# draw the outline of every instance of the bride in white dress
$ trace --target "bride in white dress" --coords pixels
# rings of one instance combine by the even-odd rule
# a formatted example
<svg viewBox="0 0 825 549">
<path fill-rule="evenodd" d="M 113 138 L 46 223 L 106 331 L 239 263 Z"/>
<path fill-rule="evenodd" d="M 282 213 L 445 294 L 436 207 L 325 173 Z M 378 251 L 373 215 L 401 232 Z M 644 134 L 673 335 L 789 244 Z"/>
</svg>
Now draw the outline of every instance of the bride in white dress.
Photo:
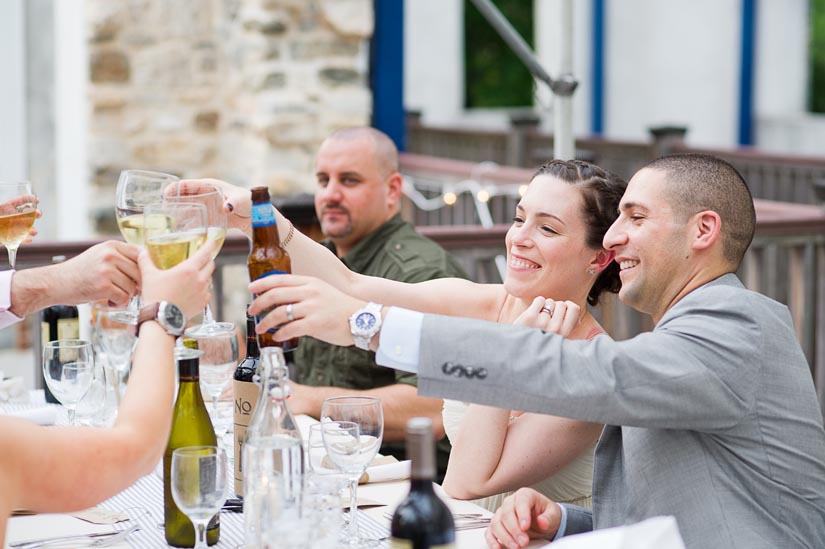
<svg viewBox="0 0 825 549">
<path fill-rule="evenodd" d="M 589 162 L 552 160 L 537 170 L 517 208 L 513 223 L 506 236 L 507 268 L 504 284 L 478 284 L 460 279 L 440 279 L 410 284 L 353 273 L 328 250 L 296 230 L 287 245 L 294 274 L 314 276 L 359 299 L 431 313 L 529 325 L 574 339 L 591 338 L 604 331 L 586 308 L 586 303 L 595 306 L 603 292 L 619 292 L 620 282 L 613 252 L 602 248 L 602 237 L 617 216 L 619 202 L 627 183 Z M 593 447 L 601 430 L 601 425 L 537 414 L 526 414 L 472 405 L 465 413 L 462 404 L 447 403 L 444 423 L 453 445 L 444 487 L 450 496 L 464 500 L 501 494 L 525 486 L 539 486 L 554 499 L 588 505 L 592 473 Z M 221 187 L 226 197 L 225 206 L 232 226 L 249 234 L 250 191 L 221 181 L 209 180 L 209 184 Z M 278 226 L 290 227 L 289 221 L 276 211 Z M 183 185 L 197 185 L 199 181 L 182 181 Z"/>
</svg>

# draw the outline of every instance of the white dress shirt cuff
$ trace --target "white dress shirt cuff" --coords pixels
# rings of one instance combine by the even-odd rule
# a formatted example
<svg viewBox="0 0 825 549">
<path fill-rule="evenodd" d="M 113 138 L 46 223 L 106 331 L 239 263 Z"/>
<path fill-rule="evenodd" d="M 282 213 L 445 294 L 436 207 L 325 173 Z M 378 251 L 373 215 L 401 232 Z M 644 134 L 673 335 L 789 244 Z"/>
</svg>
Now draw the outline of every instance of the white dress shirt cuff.
<svg viewBox="0 0 825 549">
<path fill-rule="evenodd" d="M 14 270 L 9 270 L 5 271 L 0 271 L 0 330 L 23 319 L 9 310 L 11 306 L 11 288 L 12 278 L 15 272 Z"/>
<path fill-rule="evenodd" d="M 565 534 L 567 519 L 567 509 L 562 505 L 556 503 L 561 511 L 561 518 L 560 522 L 559 527 L 554 538 L 550 541 L 555 541 L 563 537 Z"/>
<path fill-rule="evenodd" d="M 397 307 L 390 307 L 388 311 L 386 317 L 383 321 L 379 337 L 379 345 L 376 355 L 376 361 L 379 365 L 411 373 L 417 373 L 418 369 L 420 338 L 423 320 L 423 313 Z"/>
</svg>

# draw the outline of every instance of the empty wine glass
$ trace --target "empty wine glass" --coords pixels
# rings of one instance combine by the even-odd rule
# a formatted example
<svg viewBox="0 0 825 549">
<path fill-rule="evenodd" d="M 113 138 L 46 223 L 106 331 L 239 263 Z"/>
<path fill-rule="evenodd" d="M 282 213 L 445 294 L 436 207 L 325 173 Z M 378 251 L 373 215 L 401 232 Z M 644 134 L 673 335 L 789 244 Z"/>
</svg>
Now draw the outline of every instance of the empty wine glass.
<svg viewBox="0 0 825 549">
<path fill-rule="evenodd" d="M 195 528 L 196 536 L 195 549 L 207 548 L 206 529 L 211 518 L 219 512 L 225 501 L 227 488 L 227 470 L 226 455 L 223 449 L 212 446 L 190 446 L 173 450 L 171 465 L 171 489 L 173 500 L 178 507 L 192 522 Z"/>
<path fill-rule="evenodd" d="M 99 305 L 95 305 L 95 323 L 93 333 L 94 346 L 99 348 L 113 374 L 110 379 L 116 396 L 115 407 L 119 407 L 120 397 L 123 393 L 125 388 L 125 379 L 130 369 L 132 355 L 137 342 L 135 331 L 136 318 L 126 309 L 114 309 Z"/>
<path fill-rule="evenodd" d="M 144 228 L 144 244 L 155 266 L 160 269 L 170 269 L 191 256 L 205 243 L 207 238 L 206 209 L 202 204 L 187 202 L 167 202 L 148 205 L 144 208 L 144 215 L 148 218 L 160 218 L 167 219 L 166 223 Z"/>
<path fill-rule="evenodd" d="M 162 202 L 166 187 L 180 180 L 176 176 L 159 172 L 132 169 L 121 171 L 116 192 L 116 214 L 118 226 L 124 239 L 129 243 L 139 246 L 144 246 L 144 233 L 146 228 L 164 228 L 169 220 L 163 217 L 146 216 L 144 210 L 147 205 Z M 140 298 L 136 294 L 129 303 L 128 312 L 136 318 L 139 310 Z"/>
<path fill-rule="evenodd" d="M 75 409 L 79 400 L 84 396 L 91 386 L 94 375 L 94 364 L 92 348 L 89 342 L 75 339 L 65 339 L 48 342 L 43 346 L 43 358 L 42 363 L 45 381 L 52 393 L 63 405 L 67 409 L 69 423 L 73 425 L 75 421 Z"/>
<path fill-rule="evenodd" d="M 28 236 L 37 216 L 36 204 L 37 200 L 29 182 L 7 183 L 0 182 L 0 242 L 6 247 L 11 269 L 15 268 L 17 248 Z"/>
<path fill-rule="evenodd" d="M 212 254 L 213 260 L 217 257 L 225 240 L 226 234 L 227 216 L 223 207 L 223 193 L 214 185 L 207 183 L 200 183 L 196 186 L 180 184 L 167 187 L 164 200 L 168 202 L 195 202 L 201 204 L 206 208 L 207 240 L 214 243 Z M 217 322 L 214 318 L 209 303 L 206 303 L 203 314 L 203 323 L 193 326 L 186 330 L 186 336 L 196 338 L 204 338 L 233 332 L 235 325 L 230 322 Z"/>
<path fill-rule="evenodd" d="M 204 353 L 200 358 L 200 382 L 201 386 L 211 399 L 212 405 L 212 420 L 219 442 L 228 429 L 229 418 L 222 419 L 218 417 L 218 400 L 221 394 L 231 379 L 238 360 L 238 343 L 235 331 L 227 333 L 210 335 L 212 336 L 197 339 L 198 349 Z"/>
<path fill-rule="evenodd" d="M 357 523 L 357 504 L 356 493 L 359 479 L 380 448 L 383 436 L 383 413 L 380 399 L 373 397 L 350 397 L 345 396 L 328 398 L 323 401 L 321 413 L 322 437 L 328 458 L 341 470 L 349 476 L 350 484 L 350 502 L 349 525 L 341 542 L 350 547 L 373 547 L 376 541 L 359 537 Z"/>
</svg>

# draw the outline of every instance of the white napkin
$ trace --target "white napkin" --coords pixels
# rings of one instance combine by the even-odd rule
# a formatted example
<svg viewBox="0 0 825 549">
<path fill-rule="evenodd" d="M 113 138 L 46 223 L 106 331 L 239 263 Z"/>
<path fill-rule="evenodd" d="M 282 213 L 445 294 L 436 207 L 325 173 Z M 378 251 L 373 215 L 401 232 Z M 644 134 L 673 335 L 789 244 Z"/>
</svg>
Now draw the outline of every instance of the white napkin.
<svg viewBox="0 0 825 549">
<path fill-rule="evenodd" d="M 6 416 L 15 417 L 28 420 L 40 425 L 54 425 L 56 421 L 58 406 L 42 406 L 44 407 L 32 408 L 7 413 Z"/>
<path fill-rule="evenodd" d="M 541 549 L 686 549 L 679 532 L 675 517 L 671 516 L 660 516 L 651 518 L 635 524 L 612 528 L 599 530 L 584 534 L 563 538 L 551 544 L 545 545 Z"/>
<path fill-rule="evenodd" d="M 5 379 L 2 378 L 2 373 L 0 373 L 0 402 L 6 402 L 10 400 L 15 399 L 21 396 L 26 392 L 25 389 L 23 377 L 12 377 Z"/>
<path fill-rule="evenodd" d="M 408 459 L 404 461 L 384 464 L 367 467 L 366 471 L 359 481 L 361 483 L 372 483 L 381 482 L 402 480 L 410 478 L 411 463 Z"/>
</svg>

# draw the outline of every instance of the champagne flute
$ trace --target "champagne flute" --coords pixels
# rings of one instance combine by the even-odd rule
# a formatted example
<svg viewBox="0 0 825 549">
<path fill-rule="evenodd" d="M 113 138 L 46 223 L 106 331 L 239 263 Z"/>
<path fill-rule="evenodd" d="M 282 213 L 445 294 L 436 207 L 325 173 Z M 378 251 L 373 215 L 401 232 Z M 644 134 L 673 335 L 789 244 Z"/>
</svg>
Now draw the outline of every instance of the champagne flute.
<svg viewBox="0 0 825 549">
<path fill-rule="evenodd" d="M 198 339 L 198 349 L 203 353 L 200 359 L 200 385 L 210 397 L 212 404 L 212 421 L 219 443 L 228 429 L 228 421 L 218 418 L 218 399 L 232 377 L 238 360 L 238 347 L 237 334 L 233 331 L 225 334 L 217 334 Z"/>
<path fill-rule="evenodd" d="M 349 525 L 341 542 L 350 547 L 373 547 L 376 541 L 359 537 L 357 522 L 357 487 L 359 479 L 380 448 L 383 436 L 383 413 L 380 399 L 373 397 L 353 397 L 344 396 L 325 399 L 322 404 L 321 418 L 324 446 L 331 461 L 343 472 L 349 476 L 350 484 L 350 502 Z"/>
<path fill-rule="evenodd" d="M 207 240 L 214 242 L 214 248 L 212 254 L 213 261 L 217 256 L 225 240 L 226 234 L 227 216 L 223 208 L 223 194 L 216 186 L 206 183 L 202 183 L 195 187 L 179 184 L 167 187 L 164 200 L 168 202 L 193 202 L 202 204 L 206 207 L 207 229 Z M 194 338 L 205 338 L 218 335 L 232 333 L 235 327 L 232 322 L 218 322 L 214 319 L 209 302 L 204 307 L 202 324 L 193 326 L 186 330 L 186 336 Z"/>
<path fill-rule="evenodd" d="M 144 209 L 144 217 L 149 218 L 162 218 L 168 220 L 163 225 L 144 226 L 144 244 L 155 266 L 165 270 L 173 267 L 192 256 L 207 240 L 206 209 L 204 205 L 190 202 L 165 202 L 147 205 Z"/>
<path fill-rule="evenodd" d="M 226 455 L 223 449 L 212 446 L 190 446 L 176 449 L 172 452 L 171 469 L 171 491 L 175 504 L 193 523 L 196 533 L 195 549 L 207 548 L 206 529 L 211 518 L 219 512 L 225 501 L 227 488 L 226 475 L 227 468 Z"/>
<path fill-rule="evenodd" d="M 94 375 L 94 364 L 92 347 L 89 342 L 76 339 L 64 339 L 48 342 L 44 345 L 42 365 L 46 383 L 53 394 L 63 405 L 67 409 L 69 423 L 75 425 L 75 409 L 80 399 L 84 396 L 91 386 Z"/>
<path fill-rule="evenodd" d="M 157 172 L 141 170 L 123 170 L 119 177 L 116 194 L 116 214 L 118 226 L 123 237 L 128 243 L 142 247 L 144 243 L 144 233 L 147 228 L 164 229 L 169 223 L 168 219 L 162 217 L 146 216 L 144 210 L 147 205 L 162 202 L 166 187 L 180 180 L 174 175 Z M 132 316 L 136 322 L 140 304 L 140 298 L 137 294 L 130 302 L 123 320 L 129 322 L 128 316 Z"/>
<path fill-rule="evenodd" d="M 7 183 L 0 182 L 0 241 L 7 249 L 11 269 L 15 268 L 17 250 L 19 246 L 28 236 L 37 216 L 36 206 L 37 200 L 29 182 Z"/>
</svg>

